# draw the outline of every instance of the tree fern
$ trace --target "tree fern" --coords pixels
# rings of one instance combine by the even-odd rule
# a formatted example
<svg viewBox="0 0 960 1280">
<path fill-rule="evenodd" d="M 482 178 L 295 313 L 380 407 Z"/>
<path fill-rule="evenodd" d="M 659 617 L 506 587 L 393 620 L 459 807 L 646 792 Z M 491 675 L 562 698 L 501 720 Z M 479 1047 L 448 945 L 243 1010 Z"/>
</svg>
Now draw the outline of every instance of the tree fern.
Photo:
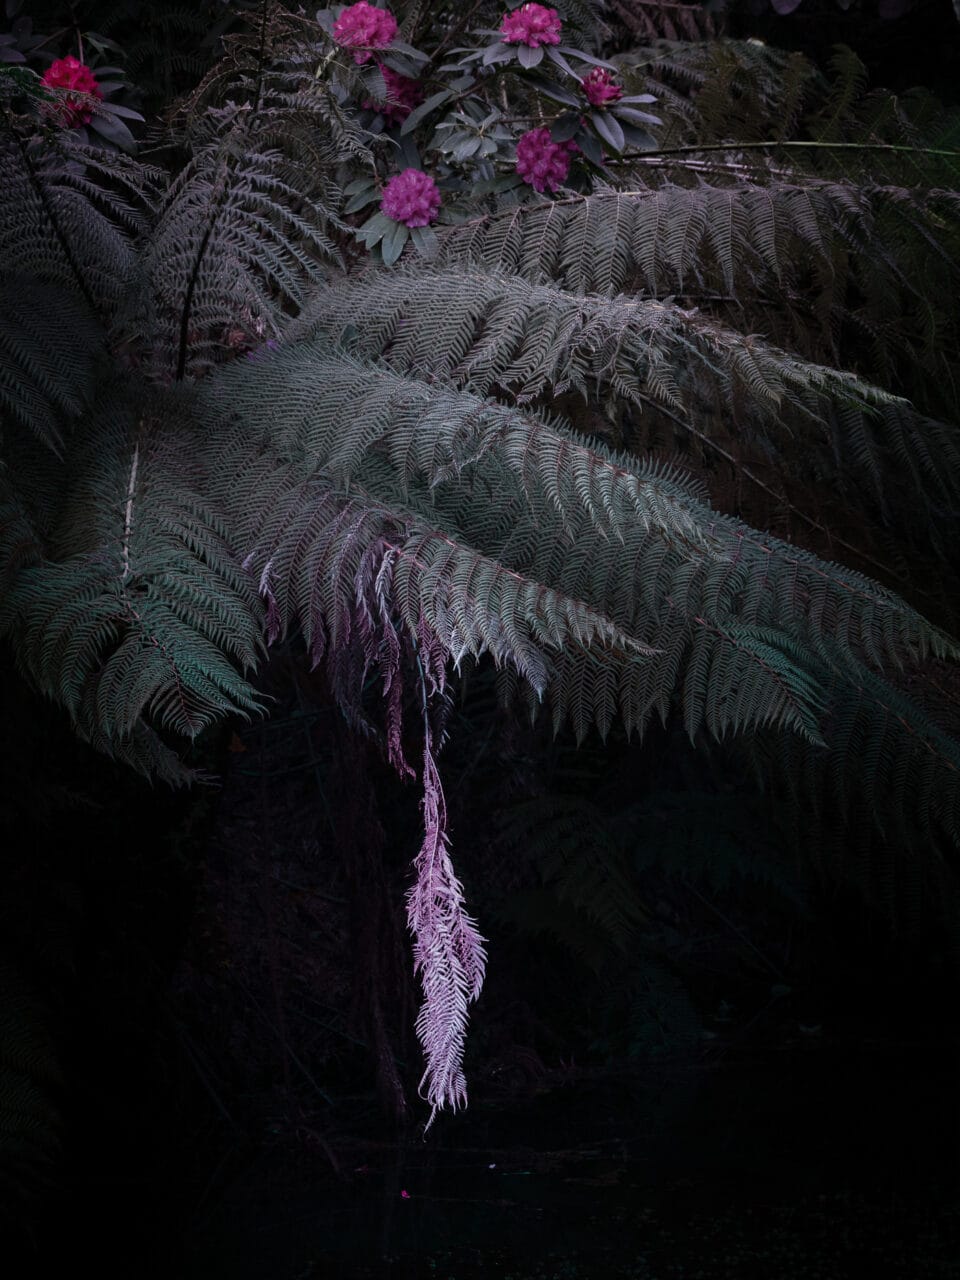
<svg viewBox="0 0 960 1280">
<path fill-rule="evenodd" d="M 1 157 L 9 199 L 0 215 L 0 406 L 5 471 L 0 476 L 1 627 L 35 687 L 64 706 L 82 738 L 143 771 L 177 782 L 192 776 L 176 752 L 210 725 L 261 710 L 251 675 L 267 645 L 297 636 L 354 728 L 378 735 L 388 758 L 405 777 L 421 745 L 424 837 L 407 906 L 426 1000 L 418 1025 L 428 1061 L 421 1089 L 433 1108 L 462 1104 L 465 1014 L 482 981 L 483 947 L 452 866 L 437 754 L 455 672 L 486 656 L 577 740 L 677 718 L 690 738 L 748 742 L 763 786 L 792 788 L 792 800 L 852 826 L 873 810 L 876 830 L 937 862 L 960 835 L 956 745 L 904 692 L 904 667 L 958 655 L 955 641 L 884 584 L 817 554 L 823 524 L 814 516 L 809 550 L 713 501 L 721 464 L 797 505 L 810 495 L 857 510 L 867 558 L 882 539 L 949 570 L 957 514 L 956 317 L 936 301 L 956 285 L 957 194 L 920 125 L 870 103 L 873 134 L 863 137 L 864 98 L 849 61 L 837 69 L 835 92 L 794 58 L 658 45 L 622 64 L 662 85 L 669 148 L 612 156 L 602 178 L 584 167 L 573 186 L 541 200 L 485 159 L 465 166 L 436 145 L 447 213 L 430 266 L 411 261 L 434 240 L 413 234 L 399 270 L 365 263 L 352 221 L 398 156 L 412 169 L 422 162 L 410 132 L 375 133 L 376 77 L 310 18 L 265 2 L 150 142 L 156 168 L 46 135 L 29 112 L 11 117 Z M 774 139 L 730 137 L 736 114 L 715 115 L 731 84 L 784 124 Z M 640 414 L 657 422 L 682 458 L 666 461 L 631 448 Z M 859 146 L 881 147 L 894 176 L 866 181 Z M 519 81 L 520 108 L 539 110 L 536 79 Z M 849 166 L 819 161 L 853 138 Z M 709 20 L 677 5 L 688 35 Z M 417 8 L 409 31 L 433 29 Z M 571 836 L 557 813 L 542 825 Z M 575 423 L 558 409 L 585 405 Z"/>
</svg>

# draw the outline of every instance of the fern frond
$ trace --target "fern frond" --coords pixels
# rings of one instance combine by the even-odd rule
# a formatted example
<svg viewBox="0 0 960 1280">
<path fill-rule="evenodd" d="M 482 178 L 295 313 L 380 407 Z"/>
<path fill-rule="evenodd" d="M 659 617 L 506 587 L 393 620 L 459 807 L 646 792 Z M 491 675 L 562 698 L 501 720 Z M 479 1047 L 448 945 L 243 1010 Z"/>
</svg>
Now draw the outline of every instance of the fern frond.
<svg viewBox="0 0 960 1280">
<path fill-rule="evenodd" d="M 255 593 L 229 552 L 220 521 L 190 484 L 200 479 L 189 459 L 189 440 L 171 428 L 179 406 L 153 399 L 145 388 L 129 387 L 99 400 L 84 433 L 63 460 L 74 484 L 51 536 L 47 557 L 23 567 L 3 602 L 0 627 L 14 639 L 22 666 L 39 688 L 68 709 L 81 735 L 122 756 L 157 763 L 174 757 L 145 730 L 150 725 L 165 733 L 194 737 L 210 722 L 231 713 L 250 714 L 260 707 L 253 690 L 238 671 L 256 663 L 260 623 Z"/>
<path fill-rule="evenodd" d="M 94 393 L 97 367 L 105 353 L 104 334 L 81 297 L 76 292 L 15 274 L 0 279 L 0 423 L 33 433 L 44 446 L 57 452 L 61 449 L 65 435 L 88 406 Z"/>
<path fill-rule="evenodd" d="M 927 420 L 902 399 L 848 374 L 806 361 L 674 303 L 618 296 L 611 299 L 572 293 L 516 276 L 449 269 L 385 272 L 318 290 L 287 336 L 321 333 L 344 342 L 365 359 L 385 357 L 392 368 L 455 382 L 482 396 L 496 394 L 518 403 L 577 389 L 587 400 L 595 394 L 609 403 L 631 401 L 641 407 L 665 406 L 680 443 L 685 434 L 709 445 L 716 426 L 734 419 L 741 457 L 750 458 L 751 448 L 784 481 L 807 474 L 816 487 L 830 482 L 848 502 L 859 504 L 868 493 L 883 513 L 897 497 L 907 509 L 907 523 L 915 524 L 917 510 L 930 513 L 929 534 L 943 533 L 944 509 L 960 510 L 960 439 L 957 428 Z M 803 433 L 804 463 L 797 467 L 796 440 Z"/>
<path fill-rule="evenodd" d="M 668 536 L 705 544 L 688 509 L 699 495 L 697 489 L 588 442 L 539 415 L 527 414 L 443 384 L 398 374 L 387 367 L 370 367 L 322 343 L 293 345 L 246 369 L 237 364 L 225 370 L 207 396 L 210 414 L 220 418 L 217 401 L 228 396 L 238 417 L 257 425 L 263 403 L 276 403 L 269 427 L 274 449 L 310 458 L 333 485 L 347 486 L 369 457 L 384 454 L 404 490 L 418 480 L 432 489 L 445 480 L 465 480 L 494 451 L 532 501 L 548 503 L 564 523 L 585 510 L 602 536 L 622 539 L 628 527 L 659 528 Z"/>
<path fill-rule="evenodd" d="M 115 314 L 134 283 L 137 273 L 136 244 L 148 226 L 150 204 L 159 180 L 159 171 L 119 152 L 109 152 L 70 138 L 64 131 L 52 138 L 35 136 L 26 130 L 28 122 L 9 130 L 0 141 L 0 172 L 4 186 L 4 199 L 0 208 L 0 262 L 16 265 L 17 274 L 81 292 L 93 314 L 106 321 Z"/>
</svg>

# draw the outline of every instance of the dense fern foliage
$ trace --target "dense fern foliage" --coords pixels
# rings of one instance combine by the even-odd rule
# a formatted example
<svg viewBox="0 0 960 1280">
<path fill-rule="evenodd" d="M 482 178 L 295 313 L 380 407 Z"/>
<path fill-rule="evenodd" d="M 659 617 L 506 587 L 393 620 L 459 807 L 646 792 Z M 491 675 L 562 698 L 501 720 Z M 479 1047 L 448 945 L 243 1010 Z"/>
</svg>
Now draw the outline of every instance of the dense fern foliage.
<svg viewBox="0 0 960 1280">
<path fill-rule="evenodd" d="M 264 1 L 225 35 L 224 55 L 152 131 L 145 160 L 98 147 L 44 124 L 43 92 L 25 74 L 5 76 L 0 227 L 0 408 L 3 423 L 1 627 L 36 689 L 62 705 L 80 736 L 148 775 L 179 783 L 197 776 L 182 748 L 212 726 L 263 713 L 255 671 L 269 645 L 296 636 L 352 725 L 377 738 L 397 769 L 421 775 L 426 833 L 408 905 L 426 999 L 418 1026 L 428 1059 L 422 1090 L 434 1107 L 462 1102 L 465 1006 L 481 989 L 484 951 L 450 860 L 438 753 L 458 672 L 475 659 L 496 665 L 506 701 L 584 738 L 644 734 L 654 718 L 745 752 L 761 784 L 807 815 L 800 842 L 823 849 L 827 825 L 918 865 L 949 899 L 960 826 L 960 747 L 907 684 L 959 654 L 951 632 L 960 473 L 957 295 L 960 233 L 956 120 L 919 93 L 900 99 L 866 88 L 859 63 L 843 50 L 825 71 L 761 45 L 721 40 L 699 7 L 631 3 L 610 6 L 637 42 L 614 65 L 631 91 L 656 97 L 662 124 L 653 150 L 624 113 L 593 112 L 607 155 L 584 133 L 582 167 L 550 197 L 518 182 L 470 101 L 533 115 L 570 94 L 525 65 L 468 79 L 451 45 L 471 35 L 431 6 L 409 5 L 395 64 L 424 74 L 427 97 L 410 127 L 389 129 L 389 82 L 340 55 L 329 24 Z M 556 804 L 520 816 L 554 850 L 545 880 L 583 903 L 629 870 L 603 861 L 617 840 L 596 837 L 597 814 Z M 419 170 L 431 154 L 444 191 L 444 221 L 410 235 L 392 228 L 354 233 L 392 168 Z M 585 46 L 605 35 L 573 4 L 561 9 Z M 628 893 L 606 926 L 621 942 L 637 919 Z M 564 850 L 576 845 L 580 880 L 570 889 Z"/>
</svg>

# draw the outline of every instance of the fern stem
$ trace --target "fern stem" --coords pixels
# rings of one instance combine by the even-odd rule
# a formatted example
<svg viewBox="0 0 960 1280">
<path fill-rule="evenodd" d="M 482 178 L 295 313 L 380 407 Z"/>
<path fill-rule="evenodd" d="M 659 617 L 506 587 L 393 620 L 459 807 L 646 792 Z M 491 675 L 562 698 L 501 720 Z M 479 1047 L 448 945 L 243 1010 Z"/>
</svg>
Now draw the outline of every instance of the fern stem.
<svg viewBox="0 0 960 1280">
<path fill-rule="evenodd" d="M 184 302 L 180 320 L 176 381 L 181 382 L 185 377 L 190 318 L 193 300 L 199 280 L 200 273 L 208 245 L 227 195 L 228 188 L 229 164 L 224 165 L 224 172 L 220 191 L 212 207 L 209 220 L 200 243 L 184 297 Z"/>
<path fill-rule="evenodd" d="M 267 0 L 262 0 L 259 42 L 257 63 L 258 61 L 256 88 L 254 106 L 254 114 L 260 110 L 262 99 L 263 83 L 266 47 L 266 41 L 268 6 Z"/>
<path fill-rule="evenodd" d="M 134 495 L 139 462 L 139 441 L 134 449 L 126 500 L 124 522 L 124 530 L 122 550 L 123 570 L 121 576 L 121 581 L 125 581 L 131 572 L 130 561 L 130 540 L 132 527 L 133 505 Z"/>
<path fill-rule="evenodd" d="M 912 146 L 904 144 L 880 143 L 832 142 L 808 140 L 792 140 L 788 141 L 767 140 L 748 142 L 732 142 L 708 144 L 691 144 L 649 152 L 626 152 L 612 162 L 632 161 L 653 155 L 664 156 L 711 152 L 737 152 L 747 150 L 807 149 L 901 152 L 917 155 L 941 156 L 960 161 L 960 150 Z"/>
</svg>

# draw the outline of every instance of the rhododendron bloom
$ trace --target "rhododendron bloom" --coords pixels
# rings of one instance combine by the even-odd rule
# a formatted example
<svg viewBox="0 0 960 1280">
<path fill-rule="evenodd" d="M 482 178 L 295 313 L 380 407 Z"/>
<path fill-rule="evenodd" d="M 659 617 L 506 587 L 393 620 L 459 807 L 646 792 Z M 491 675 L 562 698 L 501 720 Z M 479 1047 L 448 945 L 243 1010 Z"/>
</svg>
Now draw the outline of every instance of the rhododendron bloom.
<svg viewBox="0 0 960 1280">
<path fill-rule="evenodd" d="M 358 0 L 358 2 L 346 7 L 334 23 L 332 31 L 334 39 L 344 47 L 362 50 L 354 54 L 354 59 L 358 64 L 368 61 L 372 55 L 368 50 L 384 48 L 392 43 L 397 34 L 398 24 L 392 13 L 369 4 L 366 0 Z"/>
<path fill-rule="evenodd" d="M 536 48 L 542 45 L 556 45 L 560 43 L 561 22 L 556 9 L 547 8 L 537 3 L 526 3 L 517 10 L 504 16 L 499 30 L 505 44 L 524 44 L 531 48 Z"/>
<path fill-rule="evenodd" d="M 413 109 L 423 101 L 424 93 L 418 81 L 394 71 L 388 67 L 381 65 L 380 70 L 386 89 L 387 101 L 382 104 L 368 99 L 361 104 L 366 108 L 378 111 L 391 123 L 400 123 L 408 117 Z"/>
<path fill-rule="evenodd" d="M 441 203 L 440 193 L 432 177 L 415 168 L 408 168 L 391 179 L 384 189 L 380 209 L 388 217 L 411 228 L 425 226 L 435 220 Z"/>
<path fill-rule="evenodd" d="M 516 170 L 524 180 L 540 192 L 547 190 L 554 191 L 568 176 L 572 152 L 578 149 L 576 143 L 571 140 L 559 143 L 551 140 L 549 128 L 545 126 L 527 132 L 518 139 Z"/>
<path fill-rule="evenodd" d="M 593 106 L 602 108 L 608 103 L 615 102 L 623 96 L 623 88 L 615 82 L 610 72 L 602 68 L 593 68 L 581 82 L 581 86 L 589 102 Z"/>
<path fill-rule="evenodd" d="M 42 83 L 49 87 L 77 90 L 102 101 L 103 94 L 90 68 L 71 55 L 53 62 L 42 77 Z M 67 97 L 62 102 L 62 113 L 65 124 L 72 127 L 78 127 L 89 122 L 93 116 L 90 105 L 77 98 Z"/>
</svg>

